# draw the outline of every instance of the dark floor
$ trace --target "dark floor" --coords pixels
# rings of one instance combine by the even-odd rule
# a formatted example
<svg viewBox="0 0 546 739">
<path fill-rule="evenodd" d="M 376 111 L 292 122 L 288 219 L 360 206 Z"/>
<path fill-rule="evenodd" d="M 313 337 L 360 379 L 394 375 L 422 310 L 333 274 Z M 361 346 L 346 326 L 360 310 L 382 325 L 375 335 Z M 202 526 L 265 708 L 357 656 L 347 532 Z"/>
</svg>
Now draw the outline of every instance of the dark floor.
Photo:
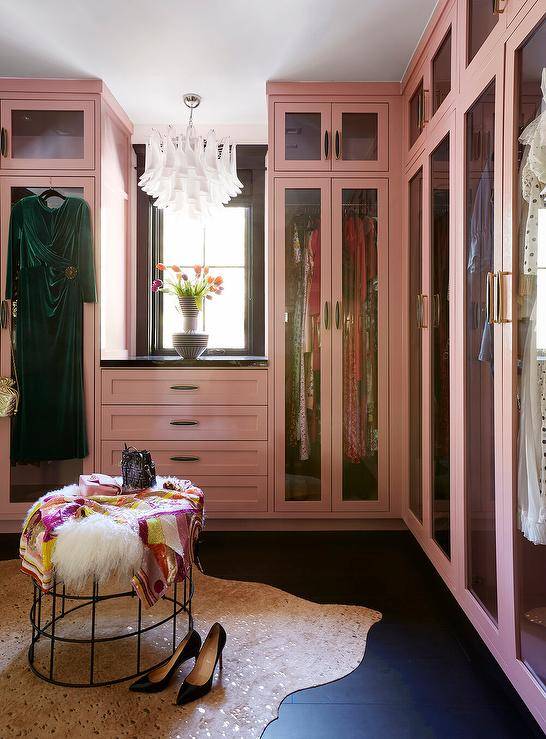
<svg viewBox="0 0 546 739">
<path fill-rule="evenodd" d="M 265 730 L 262 739 L 450 739 L 529 738 L 543 735 L 410 534 L 405 532 L 281 533 L 205 533 L 200 553 L 206 573 L 219 577 L 264 582 L 317 602 L 357 604 L 380 610 L 384 619 L 370 630 L 364 661 L 353 673 L 333 683 L 295 693 L 283 700 L 278 719 Z M 17 536 L 0 535 L 0 559 L 17 556 Z"/>
<path fill-rule="evenodd" d="M 411 535 L 405 532 L 281 533 L 206 533 L 201 555 L 206 572 L 219 577 L 260 581 L 317 602 L 364 605 L 381 611 L 384 619 L 370 630 L 364 661 L 354 672 L 336 682 L 292 694 L 282 702 L 278 719 L 267 728 L 262 739 L 418 739 L 439 738 L 490 739 L 543 737 L 542 733 Z"/>
</svg>

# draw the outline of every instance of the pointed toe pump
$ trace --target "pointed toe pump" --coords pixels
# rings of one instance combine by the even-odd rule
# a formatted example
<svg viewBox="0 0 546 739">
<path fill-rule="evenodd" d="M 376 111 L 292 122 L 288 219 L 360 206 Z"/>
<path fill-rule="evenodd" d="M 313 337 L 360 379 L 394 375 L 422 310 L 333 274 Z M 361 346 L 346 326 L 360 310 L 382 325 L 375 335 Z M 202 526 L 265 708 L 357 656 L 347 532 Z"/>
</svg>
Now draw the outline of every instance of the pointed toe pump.
<svg viewBox="0 0 546 739">
<path fill-rule="evenodd" d="M 194 667 L 184 681 L 178 693 L 177 704 L 182 705 L 188 703 L 204 696 L 211 690 L 214 673 L 217 662 L 222 668 L 222 652 L 226 642 L 226 633 L 224 629 L 219 623 L 215 623 L 211 628 L 204 642 Z"/>
<path fill-rule="evenodd" d="M 167 687 L 177 670 L 184 661 L 193 658 L 197 658 L 201 647 L 201 637 L 193 628 L 181 641 L 170 659 L 164 664 L 152 670 L 140 678 L 131 685 L 129 689 L 135 692 L 151 693 L 160 691 Z"/>
</svg>

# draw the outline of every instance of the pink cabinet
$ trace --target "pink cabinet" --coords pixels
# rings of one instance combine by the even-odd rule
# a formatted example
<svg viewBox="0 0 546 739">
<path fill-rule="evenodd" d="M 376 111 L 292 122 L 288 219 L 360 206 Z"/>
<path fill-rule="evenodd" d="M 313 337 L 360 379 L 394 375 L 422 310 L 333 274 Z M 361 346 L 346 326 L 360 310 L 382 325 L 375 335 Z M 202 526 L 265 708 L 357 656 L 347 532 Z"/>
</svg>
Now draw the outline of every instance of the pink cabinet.
<svg viewBox="0 0 546 739">
<path fill-rule="evenodd" d="M 388 375 L 388 179 L 354 178 L 334 179 L 332 183 L 332 321 L 331 325 L 332 379 L 332 510 L 339 511 L 386 510 L 388 506 L 388 446 L 385 442 L 388 432 L 388 389 L 385 379 Z"/>
<path fill-rule="evenodd" d="M 46 170 L 59 169 L 92 170 L 94 166 L 94 102 L 90 100 L 40 100 L 29 98 L 22 100 L 5 99 L 0 102 L 1 116 L 0 168 L 11 170 Z"/>
<path fill-rule="evenodd" d="M 501 554 L 501 566 L 514 576 L 501 586 L 500 598 L 510 604 L 509 616 L 506 621 L 506 644 L 514 658 L 513 673 L 521 686 L 520 691 L 537 716 L 542 711 L 542 727 L 546 728 L 544 713 L 546 690 L 546 634 L 543 617 L 546 600 L 546 538 L 544 497 L 546 485 L 546 440 L 543 419 L 546 415 L 544 380 L 546 374 L 544 320 L 546 309 L 545 271 L 546 235 L 543 225 L 546 221 L 543 174 L 538 177 L 542 127 L 528 128 L 544 108 L 543 92 L 546 42 L 546 15 L 543 3 L 535 3 L 509 38 L 506 46 L 504 116 L 504 207 L 502 267 L 505 277 L 505 286 L 502 292 L 501 330 L 503 345 L 502 439 L 498 446 L 502 455 L 502 479 L 509 482 L 502 498 L 506 501 L 500 534 L 507 543 Z M 531 152 L 539 155 L 535 160 Z"/>
<path fill-rule="evenodd" d="M 389 166 L 388 151 L 388 103 L 347 102 L 274 102 L 274 154 L 275 170 L 291 172 L 363 171 L 387 171 Z"/>
<path fill-rule="evenodd" d="M 455 219 L 454 215 L 455 119 L 453 114 L 445 117 L 428 137 L 425 151 L 410 167 L 405 178 L 406 218 L 409 282 L 408 342 L 409 348 L 409 479 L 408 506 L 411 527 L 434 544 L 437 559 L 444 571 L 451 571 L 453 507 L 452 483 L 454 467 L 452 457 L 452 397 L 454 358 L 452 354 L 454 309 L 453 288 Z"/>
<path fill-rule="evenodd" d="M 447 3 L 417 59 L 415 65 L 410 67 L 408 78 L 403 81 L 405 146 L 407 164 L 412 162 L 424 148 L 427 132 L 432 130 L 453 103 L 458 87 L 458 74 L 457 61 L 458 57 L 456 11 L 456 5 Z"/>
<path fill-rule="evenodd" d="M 279 178 L 275 180 L 275 266 L 276 276 L 274 308 L 275 334 L 275 511 L 348 513 L 388 511 L 388 321 L 388 179 L 356 178 Z"/>
<path fill-rule="evenodd" d="M 388 103 L 332 103 L 332 138 L 333 144 L 332 157 L 332 170 L 337 171 L 387 171 L 389 167 Z"/>
<path fill-rule="evenodd" d="M 331 153 L 332 149 L 331 132 L 331 104 L 327 103 L 275 103 L 275 169 L 289 171 L 328 171 L 331 167 Z"/>
<path fill-rule="evenodd" d="M 276 511 L 325 511 L 331 508 L 331 347 L 332 325 L 330 180 L 325 178 L 283 178 L 275 180 L 275 284 L 273 313 L 275 352 L 275 470 Z"/>
</svg>

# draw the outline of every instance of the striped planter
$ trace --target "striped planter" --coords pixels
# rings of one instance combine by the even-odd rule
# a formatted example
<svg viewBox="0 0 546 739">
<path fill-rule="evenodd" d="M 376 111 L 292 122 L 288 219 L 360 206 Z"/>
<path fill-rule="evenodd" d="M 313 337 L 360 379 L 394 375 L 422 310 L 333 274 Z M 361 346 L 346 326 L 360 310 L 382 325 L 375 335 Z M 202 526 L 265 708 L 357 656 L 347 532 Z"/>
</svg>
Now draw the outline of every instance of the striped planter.
<svg viewBox="0 0 546 739">
<path fill-rule="evenodd" d="M 198 331 L 199 310 L 194 297 L 185 297 L 178 297 L 181 314 L 182 312 L 182 323 L 183 331 L 180 333 L 173 334 L 173 347 L 182 359 L 198 359 L 204 352 L 208 345 L 208 334 Z"/>
</svg>

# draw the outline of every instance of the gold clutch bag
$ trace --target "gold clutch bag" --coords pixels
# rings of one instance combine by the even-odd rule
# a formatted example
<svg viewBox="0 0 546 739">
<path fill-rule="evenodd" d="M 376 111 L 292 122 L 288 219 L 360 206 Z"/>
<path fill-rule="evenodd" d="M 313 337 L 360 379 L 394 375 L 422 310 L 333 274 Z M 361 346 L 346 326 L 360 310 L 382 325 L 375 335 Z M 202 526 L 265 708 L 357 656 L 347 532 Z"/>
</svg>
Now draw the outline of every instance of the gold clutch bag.
<svg viewBox="0 0 546 739">
<path fill-rule="evenodd" d="M 13 416 L 17 413 L 19 400 L 19 393 L 16 381 L 10 377 L 2 377 L 0 379 L 0 417 L 6 417 Z"/>
<path fill-rule="evenodd" d="M 13 338 L 11 330 L 8 325 L 7 319 L 7 315 L 6 301 L 2 301 L 1 316 L 1 323 L 3 328 L 8 328 L 10 335 L 10 339 L 15 379 L 10 377 L 0 376 L 0 417 L 8 417 L 13 416 L 17 413 L 19 401 L 19 396 L 18 381 L 14 355 Z"/>
</svg>

